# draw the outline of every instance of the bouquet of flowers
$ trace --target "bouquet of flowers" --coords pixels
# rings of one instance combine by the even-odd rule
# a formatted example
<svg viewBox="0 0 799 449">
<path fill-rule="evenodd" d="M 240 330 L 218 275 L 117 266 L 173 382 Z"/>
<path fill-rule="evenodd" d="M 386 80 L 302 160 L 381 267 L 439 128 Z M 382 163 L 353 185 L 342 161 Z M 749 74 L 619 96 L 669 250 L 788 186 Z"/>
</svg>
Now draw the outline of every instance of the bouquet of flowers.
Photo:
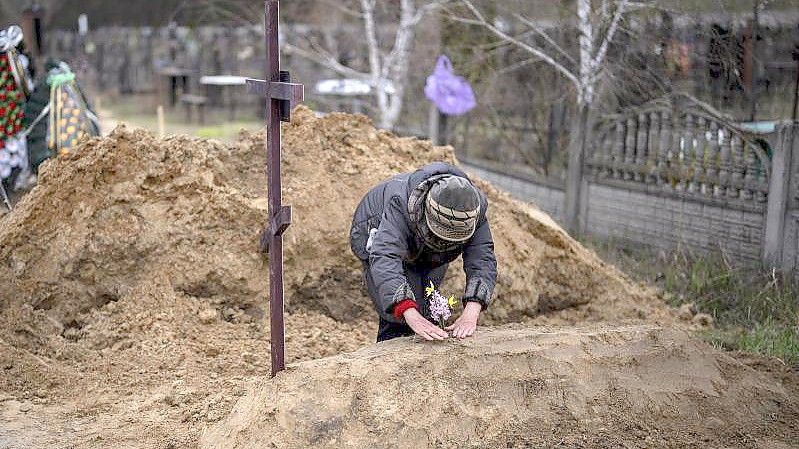
<svg viewBox="0 0 799 449">
<path fill-rule="evenodd" d="M 441 294 L 436 288 L 436 287 L 431 280 L 429 287 L 428 285 L 425 290 L 426 297 L 429 298 L 431 317 L 438 322 L 439 326 L 444 329 L 446 322 L 451 316 L 451 311 L 456 307 L 457 302 L 453 295 L 448 298 Z"/>
</svg>

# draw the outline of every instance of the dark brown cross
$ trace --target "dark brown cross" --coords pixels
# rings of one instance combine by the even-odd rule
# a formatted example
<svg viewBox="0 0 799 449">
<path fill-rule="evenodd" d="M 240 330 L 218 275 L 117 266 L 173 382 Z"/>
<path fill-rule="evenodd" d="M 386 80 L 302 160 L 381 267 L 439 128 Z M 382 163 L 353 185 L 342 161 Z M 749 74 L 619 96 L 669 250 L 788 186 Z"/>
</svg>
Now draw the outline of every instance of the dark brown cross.
<svg viewBox="0 0 799 449">
<path fill-rule="evenodd" d="M 304 89 L 302 84 L 290 83 L 289 72 L 280 70 L 278 34 L 279 0 L 267 0 L 265 4 L 266 80 L 247 79 L 247 85 L 250 91 L 264 97 L 266 101 L 268 201 L 268 224 L 261 237 L 261 252 L 268 252 L 270 296 L 272 377 L 285 368 L 284 345 L 283 259 L 283 234 L 291 222 L 292 213 L 291 206 L 282 206 L 281 175 L 280 166 L 281 160 L 280 121 L 290 121 L 290 111 L 295 105 L 303 100 Z"/>
</svg>

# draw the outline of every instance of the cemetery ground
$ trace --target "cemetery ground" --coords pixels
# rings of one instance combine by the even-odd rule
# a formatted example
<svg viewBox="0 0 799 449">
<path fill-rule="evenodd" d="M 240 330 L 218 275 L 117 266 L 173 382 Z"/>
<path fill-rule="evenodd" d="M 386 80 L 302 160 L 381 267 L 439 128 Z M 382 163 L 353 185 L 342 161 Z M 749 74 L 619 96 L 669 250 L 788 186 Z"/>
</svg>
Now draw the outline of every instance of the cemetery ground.
<svg viewBox="0 0 799 449">
<path fill-rule="evenodd" d="M 610 240 L 598 240 L 589 236 L 580 239 L 591 249 L 629 275 L 643 282 L 655 285 L 663 291 L 669 305 L 678 308 L 687 304 L 683 309 L 711 315 L 714 324 L 698 334 L 710 343 L 726 349 L 775 357 L 790 365 L 799 364 L 799 287 L 789 279 L 784 279 L 776 273 L 741 266 L 722 253 L 704 254 L 693 252 L 684 247 L 669 252 L 641 247 Z M 260 122 L 252 120 L 230 122 L 225 111 L 218 110 L 209 114 L 206 125 L 187 123 L 182 109 L 174 109 L 166 111 L 166 134 L 182 134 L 231 142 L 235 140 L 241 129 L 254 130 L 260 129 Z M 103 99 L 101 115 L 106 129 L 113 129 L 117 122 L 122 122 L 158 133 L 158 125 L 154 107 L 154 95 L 142 95 Z"/>
<path fill-rule="evenodd" d="M 796 319 L 795 294 L 774 295 L 779 283 L 765 295 L 742 294 L 734 299 L 753 302 L 748 323 L 739 308 L 712 307 L 752 283 L 721 276 L 698 261 L 688 263 L 664 255 L 661 268 L 647 255 L 593 247 L 620 268 L 651 263 L 651 273 L 639 267 L 627 275 L 566 234 L 550 217 L 477 179 L 487 193 L 500 270 L 495 299 L 476 338 L 435 344 L 407 338 L 376 345 L 373 312 L 362 290 L 359 266 L 348 250 L 347 234 L 354 205 L 368 188 L 389 175 L 435 160 L 454 160 L 452 150 L 377 130 L 366 118 L 337 113 L 320 118 L 301 107 L 284 129 L 285 202 L 294 206 L 296 220 L 286 235 L 287 371 L 269 380 L 269 342 L 266 269 L 256 243 L 266 215 L 263 135 L 247 131 L 234 138 L 226 128 L 211 140 L 176 134 L 162 139 L 125 125 L 44 167 L 39 186 L 0 221 L 0 404 L 0 447 L 471 447 L 794 447 L 799 438 L 799 380 L 794 349 L 770 350 L 760 354 L 725 351 L 703 342 L 702 337 L 731 323 L 755 326 L 770 307 L 753 307 L 766 297 L 782 330 Z M 442 289 L 454 293 L 463 287 L 463 274 L 455 263 Z M 713 326 L 700 314 L 668 305 L 673 301 L 695 301 L 699 312 L 716 312 Z M 136 122 L 136 114 L 113 106 L 114 120 Z M 202 128 L 176 126 L 175 132 L 200 133 Z"/>
<path fill-rule="evenodd" d="M 187 121 L 184 108 L 178 106 L 174 108 L 165 108 L 164 119 L 164 130 L 166 135 L 187 135 L 230 142 L 235 140 L 241 129 L 254 130 L 260 129 L 263 125 L 263 121 L 255 118 L 255 111 L 245 110 L 239 111 L 236 120 L 230 120 L 228 111 L 217 108 L 209 108 L 206 114 L 205 123 L 200 124 L 195 116 L 191 122 Z M 94 95 L 95 101 L 99 98 L 98 114 L 103 124 L 103 130 L 109 131 L 115 128 L 117 123 L 121 122 L 146 129 L 157 134 L 159 130 L 156 101 L 156 95 L 152 94 L 110 95 Z"/>
<path fill-rule="evenodd" d="M 685 320 L 698 313 L 709 314 L 713 323 L 697 334 L 712 344 L 723 349 L 774 357 L 787 366 L 799 369 L 799 289 L 796 282 L 773 271 L 765 271 L 756 267 L 742 266 L 723 253 L 704 254 L 682 247 L 669 251 L 631 246 L 622 242 L 585 238 L 584 242 L 604 259 L 638 280 L 654 285 L 663 291 L 666 302 L 682 311 L 681 315 Z"/>
</svg>

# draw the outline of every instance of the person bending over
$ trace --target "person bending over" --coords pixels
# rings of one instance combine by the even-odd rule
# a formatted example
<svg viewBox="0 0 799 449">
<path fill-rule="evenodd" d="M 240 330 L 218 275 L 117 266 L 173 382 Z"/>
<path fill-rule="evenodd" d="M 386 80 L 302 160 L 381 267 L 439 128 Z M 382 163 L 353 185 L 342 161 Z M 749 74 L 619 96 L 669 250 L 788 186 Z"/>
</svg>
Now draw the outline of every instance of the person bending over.
<svg viewBox="0 0 799 449">
<path fill-rule="evenodd" d="M 378 342 L 415 333 L 427 340 L 443 340 L 450 336 L 433 322 L 424 289 L 431 282 L 438 286 L 444 278 L 449 263 L 462 254 L 467 287 L 462 298 L 464 309 L 460 317 L 446 329 L 459 339 L 471 336 L 476 330 L 479 314 L 489 306 L 496 280 L 497 268 L 493 240 L 486 215 L 488 204 L 485 194 L 473 185 L 464 172 L 449 163 L 435 162 L 424 166 L 413 172 L 396 175 L 382 182 L 370 190 L 356 208 L 350 233 L 350 242 L 353 253 L 362 261 L 366 287 L 379 317 Z"/>
</svg>

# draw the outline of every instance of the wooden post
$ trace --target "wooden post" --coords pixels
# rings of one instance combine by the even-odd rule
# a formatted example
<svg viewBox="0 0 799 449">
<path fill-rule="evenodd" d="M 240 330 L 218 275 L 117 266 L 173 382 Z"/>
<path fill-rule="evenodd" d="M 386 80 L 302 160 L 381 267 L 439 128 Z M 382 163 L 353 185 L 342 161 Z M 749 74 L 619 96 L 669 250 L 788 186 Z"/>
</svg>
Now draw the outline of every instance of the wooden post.
<svg viewBox="0 0 799 449">
<path fill-rule="evenodd" d="M 165 123 L 164 110 L 163 106 L 159 104 L 157 107 L 157 114 L 158 132 L 159 138 L 163 138 L 165 135 Z M 98 109 L 99 111 L 99 106 Z"/>
<path fill-rule="evenodd" d="M 280 71 L 278 36 L 279 0 L 267 0 L 265 4 L 266 80 L 246 79 L 249 90 L 265 98 L 267 105 L 266 109 L 267 143 L 268 210 L 269 222 L 261 237 L 261 252 L 268 252 L 270 299 L 272 377 L 285 368 L 284 342 L 283 261 L 283 234 L 291 222 L 292 213 L 291 206 L 282 206 L 280 121 L 290 121 L 290 109 L 303 100 L 303 85 L 289 82 L 289 73 Z"/>
<path fill-rule="evenodd" d="M 33 59 L 32 63 L 34 71 L 37 75 L 43 72 L 44 68 L 43 54 L 45 50 L 44 35 L 44 11 L 39 5 L 35 5 L 23 11 L 21 25 L 27 50 L 31 55 Z"/>
<path fill-rule="evenodd" d="M 430 106 L 429 117 L 429 139 L 433 145 L 438 145 L 439 139 L 439 112 L 435 104 L 431 102 Z"/>
</svg>

